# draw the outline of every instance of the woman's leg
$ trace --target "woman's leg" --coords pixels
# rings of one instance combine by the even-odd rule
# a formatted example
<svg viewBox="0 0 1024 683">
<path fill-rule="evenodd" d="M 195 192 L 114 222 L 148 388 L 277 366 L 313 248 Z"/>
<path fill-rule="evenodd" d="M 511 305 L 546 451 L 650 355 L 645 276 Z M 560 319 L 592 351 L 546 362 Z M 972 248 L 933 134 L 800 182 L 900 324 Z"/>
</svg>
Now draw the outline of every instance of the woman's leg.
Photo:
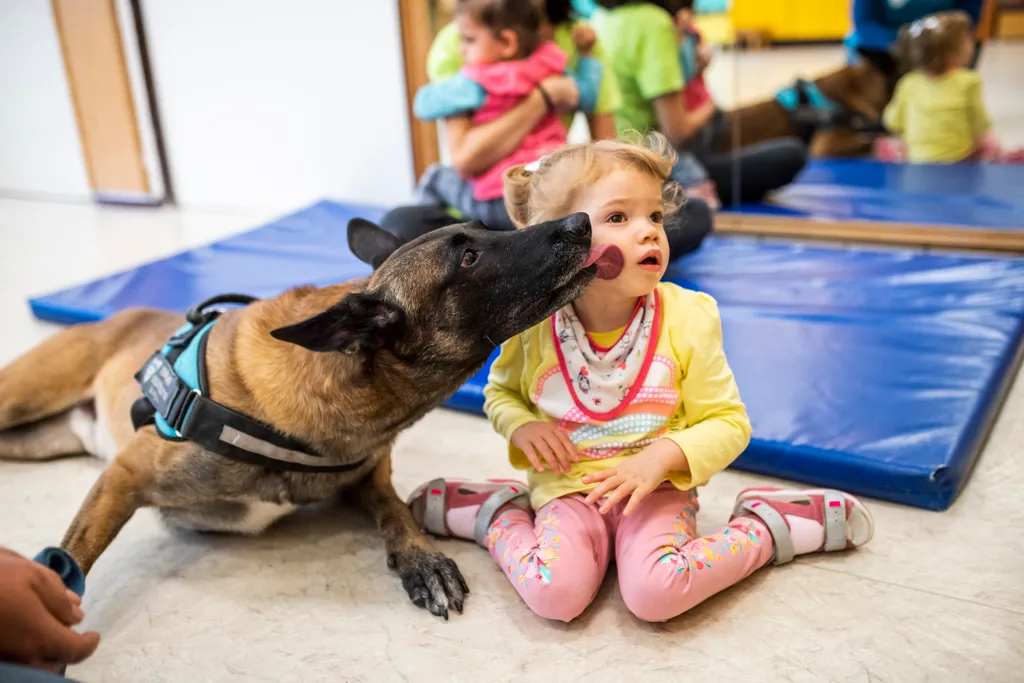
<svg viewBox="0 0 1024 683">
<path fill-rule="evenodd" d="M 630 516 L 622 518 L 616 535 L 616 559 L 621 593 L 627 606 L 634 615 L 645 621 L 662 622 L 675 617 L 724 589 L 742 580 L 770 561 L 773 551 L 773 541 L 768 529 L 760 520 L 746 516 L 736 518 L 720 532 L 696 539 L 697 498 L 694 491 L 680 491 L 666 484 L 645 499 Z"/>
<path fill-rule="evenodd" d="M 668 240 L 670 252 L 669 259 L 673 260 L 697 250 L 701 245 L 704 239 L 711 231 L 713 227 L 713 214 L 707 203 L 702 200 L 694 198 L 687 198 L 677 212 L 666 224 L 666 235 Z"/>
<path fill-rule="evenodd" d="M 513 230 L 514 226 L 505 208 L 503 199 L 479 200 L 474 195 L 474 184 L 460 176 L 453 167 L 436 164 L 428 168 L 421 179 L 417 189 L 418 198 L 421 203 L 446 206 L 456 209 L 466 220 L 477 220 L 482 222 L 489 228 L 495 230 Z"/>
<path fill-rule="evenodd" d="M 487 532 L 486 543 L 493 557 L 531 610 L 545 618 L 568 622 L 580 615 L 593 600 L 605 576 L 609 557 L 609 532 L 604 519 L 594 506 L 584 505 L 582 496 L 572 495 L 548 503 L 536 513 L 518 508 L 508 508 L 496 517 Z"/>
<path fill-rule="evenodd" d="M 791 183 L 808 162 L 808 147 L 796 138 L 783 138 L 745 147 L 730 153 L 707 156 L 702 160 L 717 188 L 719 196 L 725 207 L 737 203 L 756 203 L 762 201 L 769 192 Z"/>
</svg>

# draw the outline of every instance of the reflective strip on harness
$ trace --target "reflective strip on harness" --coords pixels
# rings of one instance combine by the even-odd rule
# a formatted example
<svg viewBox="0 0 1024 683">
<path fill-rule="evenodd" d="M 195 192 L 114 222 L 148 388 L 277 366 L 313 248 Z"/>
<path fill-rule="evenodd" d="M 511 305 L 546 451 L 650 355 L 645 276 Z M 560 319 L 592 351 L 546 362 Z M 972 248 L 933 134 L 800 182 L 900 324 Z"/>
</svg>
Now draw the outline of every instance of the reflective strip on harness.
<svg viewBox="0 0 1024 683">
<path fill-rule="evenodd" d="M 219 439 L 224 442 L 241 449 L 278 461 L 317 467 L 323 467 L 323 458 L 319 456 L 314 456 L 299 451 L 281 447 L 269 442 L 242 432 L 228 425 L 224 425 L 221 431 Z"/>
</svg>

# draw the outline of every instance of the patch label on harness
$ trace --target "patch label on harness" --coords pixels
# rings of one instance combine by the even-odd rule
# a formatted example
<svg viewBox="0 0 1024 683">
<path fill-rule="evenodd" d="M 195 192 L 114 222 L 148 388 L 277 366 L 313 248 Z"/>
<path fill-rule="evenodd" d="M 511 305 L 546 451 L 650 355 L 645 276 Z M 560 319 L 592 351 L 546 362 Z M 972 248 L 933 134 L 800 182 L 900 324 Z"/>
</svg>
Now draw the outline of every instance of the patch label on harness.
<svg viewBox="0 0 1024 683">
<path fill-rule="evenodd" d="M 143 369 L 139 380 L 143 394 L 153 405 L 157 413 L 163 416 L 169 415 L 180 381 L 167 359 L 162 354 L 157 354 L 149 359 Z"/>
</svg>

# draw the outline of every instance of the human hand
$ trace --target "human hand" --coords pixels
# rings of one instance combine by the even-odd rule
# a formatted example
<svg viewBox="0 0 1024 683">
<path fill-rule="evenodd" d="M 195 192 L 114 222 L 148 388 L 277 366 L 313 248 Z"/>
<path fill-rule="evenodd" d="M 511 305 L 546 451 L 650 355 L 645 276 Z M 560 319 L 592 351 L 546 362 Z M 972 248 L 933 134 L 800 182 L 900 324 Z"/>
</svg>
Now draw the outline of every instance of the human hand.
<svg viewBox="0 0 1024 683">
<path fill-rule="evenodd" d="M 581 480 L 586 484 L 598 484 L 586 497 L 585 504 L 592 505 L 607 495 L 599 510 L 604 515 L 629 494 L 630 497 L 623 514 L 628 516 L 644 498 L 660 486 L 667 479 L 669 472 L 689 470 L 683 452 L 673 441 L 662 439 L 650 445 L 634 455 L 625 459 L 620 465 L 587 475 Z"/>
<path fill-rule="evenodd" d="M 571 462 L 579 462 L 579 456 L 575 446 L 566 434 L 552 422 L 536 421 L 525 424 L 514 431 L 510 439 L 513 446 L 523 451 L 530 462 L 538 472 L 544 472 L 544 462 L 555 472 L 568 473 L 571 467 Z"/>
<path fill-rule="evenodd" d="M 54 670 L 66 664 L 78 663 L 91 656 L 99 644 L 100 636 L 96 632 L 77 633 L 70 627 L 81 622 L 84 617 L 79 596 L 66 589 L 56 573 L 9 550 L 0 547 L 0 661 L 9 661 L 33 667 Z"/>
<path fill-rule="evenodd" d="M 575 81 L 570 77 L 562 75 L 549 76 L 541 82 L 541 86 L 548 94 L 557 112 L 562 113 L 574 112 L 578 106 L 579 96 L 578 88 Z"/>
<path fill-rule="evenodd" d="M 702 43 L 699 47 L 697 53 L 696 65 L 697 73 L 700 74 L 704 72 L 711 62 L 713 53 L 709 46 Z"/>
<path fill-rule="evenodd" d="M 584 25 L 578 25 L 573 28 L 572 35 L 572 39 L 577 51 L 581 57 L 589 57 L 596 41 L 596 32 L 591 27 Z"/>
<path fill-rule="evenodd" d="M 980 158 L 984 161 L 1001 161 L 1003 154 L 1002 149 L 998 141 L 991 132 L 981 135 L 977 142 L 977 146 Z"/>
</svg>

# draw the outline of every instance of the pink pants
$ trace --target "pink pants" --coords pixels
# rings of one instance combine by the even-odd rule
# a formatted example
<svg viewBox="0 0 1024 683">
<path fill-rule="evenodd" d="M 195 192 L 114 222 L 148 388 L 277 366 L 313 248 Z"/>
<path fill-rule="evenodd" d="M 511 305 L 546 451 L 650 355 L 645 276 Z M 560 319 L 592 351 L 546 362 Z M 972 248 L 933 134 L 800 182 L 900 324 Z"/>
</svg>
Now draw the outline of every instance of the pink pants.
<svg viewBox="0 0 1024 683">
<path fill-rule="evenodd" d="M 741 581 L 770 560 L 773 550 L 772 537 L 760 521 L 749 517 L 736 518 L 718 534 L 696 539 L 697 493 L 680 491 L 666 484 L 643 500 L 629 517 L 622 516 L 625 500 L 603 517 L 595 506 L 584 505 L 584 497 L 575 493 L 544 505 L 537 513 L 511 507 L 497 516 L 488 531 L 487 542 L 490 552 L 529 607 L 541 617 L 569 622 L 581 614 L 593 600 L 606 574 L 613 542 L 621 595 L 630 612 L 648 622 L 663 622 L 675 617 L 727 587 Z"/>
</svg>

